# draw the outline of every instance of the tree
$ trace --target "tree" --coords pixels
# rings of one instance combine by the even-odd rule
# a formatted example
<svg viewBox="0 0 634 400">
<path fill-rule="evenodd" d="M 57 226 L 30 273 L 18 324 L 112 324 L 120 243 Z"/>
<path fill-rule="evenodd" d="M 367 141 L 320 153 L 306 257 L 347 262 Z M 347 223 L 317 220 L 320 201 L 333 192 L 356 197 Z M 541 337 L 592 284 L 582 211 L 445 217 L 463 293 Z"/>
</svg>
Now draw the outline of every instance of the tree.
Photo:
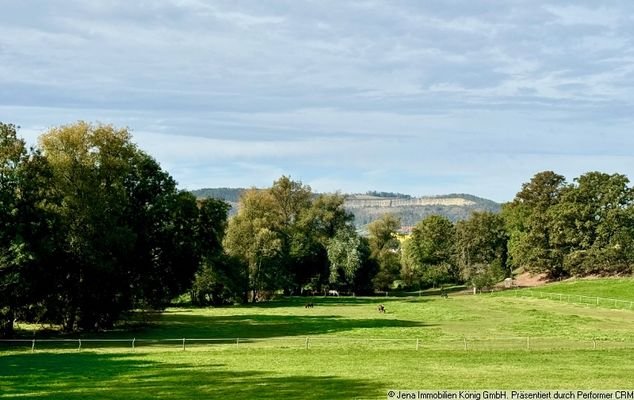
<svg viewBox="0 0 634 400">
<path fill-rule="evenodd" d="M 368 228 L 369 232 L 369 244 L 371 252 L 371 256 L 378 265 L 378 271 L 373 280 L 374 287 L 379 290 L 387 290 L 399 276 L 400 265 L 399 254 L 400 245 L 396 235 L 397 230 L 400 228 L 400 220 L 392 214 L 385 214 L 379 219 L 371 223 Z"/>
<path fill-rule="evenodd" d="M 463 278 L 477 289 L 493 284 L 503 277 L 511 275 L 511 271 L 507 268 L 507 248 L 508 236 L 506 232 L 503 219 L 500 215 L 489 212 L 476 212 L 467 220 L 456 222 L 455 251 L 455 258 Z"/>
<path fill-rule="evenodd" d="M 294 230 L 291 252 L 292 256 L 292 270 L 294 282 L 302 288 L 309 287 L 313 290 L 320 290 L 321 286 L 328 283 L 332 266 L 328 250 L 334 237 L 340 232 L 352 232 L 348 237 L 354 234 L 353 215 L 344 209 L 344 197 L 338 194 L 328 195 L 322 194 L 313 199 L 309 208 L 302 212 Z"/>
<path fill-rule="evenodd" d="M 522 185 L 522 190 L 518 193 L 513 201 L 503 207 L 503 214 L 509 235 L 509 259 L 512 266 L 516 267 L 523 267 L 532 272 L 545 273 L 552 277 L 560 276 L 564 273 L 563 266 L 563 250 L 557 246 L 553 240 L 552 222 L 549 210 L 559 203 L 562 192 L 567 185 L 564 177 L 551 171 L 544 171 L 535 175 L 530 182 Z"/>
<path fill-rule="evenodd" d="M 50 284 L 55 274 L 51 267 L 57 258 L 55 251 L 57 239 L 56 232 L 56 221 L 53 215 L 45 211 L 40 205 L 47 203 L 50 192 L 50 166 L 37 150 L 27 151 L 24 141 L 17 137 L 17 129 L 14 125 L 0 123 L 0 337 L 12 335 L 14 319 L 41 321 L 45 318 L 48 311 L 43 305 L 47 299 L 53 298 L 54 285 Z"/>
<path fill-rule="evenodd" d="M 634 189 L 630 188 L 628 178 L 620 174 L 608 174 L 597 172 L 589 172 L 575 179 L 575 184 L 569 186 L 562 193 L 559 203 L 552 207 L 549 214 L 552 221 L 553 241 L 557 246 L 565 250 L 564 267 L 566 273 L 577 275 L 611 273 L 626 273 L 631 271 L 634 260 L 634 222 L 632 210 L 634 203 Z"/>
<path fill-rule="evenodd" d="M 123 312 L 133 307 L 163 307 L 172 297 L 188 288 L 199 265 L 203 249 L 196 237 L 198 210 L 195 198 L 189 193 L 179 192 L 173 179 L 149 156 L 138 149 L 132 142 L 128 131 L 108 125 L 94 125 L 82 122 L 52 129 L 40 137 L 40 149 L 50 168 L 49 193 L 42 207 L 55 221 L 55 248 L 48 268 L 52 271 L 50 284 L 53 288 L 50 297 L 46 300 L 47 318 L 62 324 L 65 330 L 109 328 Z"/>
<path fill-rule="evenodd" d="M 407 237 L 401 244 L 401 267 L 400 276 L 406 286 L 412 288 L 419 288 L 421 281 L 423 271 L 422 270 L 422 266 L 418 259 L 415 249 L 414 243 L 411 239 L 411 237 Z"/>
<path fill-rule="evenodd" d="M 240 200 L 240 207 L 237 215 L 233 217 L 229 223 L 224 245 L 228 254 L 240 260 L 243 265 L 248 284 L 243 293 L 243 298 L 246 302 L 250 291 L 252 302 L 257 301 L 260 291 L 277 289 L 279 282 L 280 262 L 283 249 L 283 238 L 271 228 L 279 226 L 279 219 L 275 209 L 275 201 L 270 192 L 265 190 L 252 189 L 242 193 Z"/>
<path fill-rule="evenodd" d="M 442 283 L 456 281 L 460 278 L 453 262 L 454 233 L 455 229 L 451 221 L 445 217 L 436 215 L 431 215 L 418 223 L 412 231 L 410 240 L 411 242 L 407 255 L 412 269 L 416 270 L 417 278 L 425 285 L 435 286 Z"/>
<path fill-rule="evenodd" d="M 24 293 L 20 293 L 20 289 L 22 278 L 21 272 L 30 257 L 26 244 L 20 237 L 20 207 L 20 186 L 22 186 L 20 170 L 27 161 L 27 153 L 24 141 L 17 138 L 17 128 L 11 124 L 0 123 L 0 337 L 6 337 L 11 336 L 13 329 L 13 320 L 18 309 L 24 301 Z"/>
<path fill-rule="evenodd" d="M 268 189 L 247 191 L 242 194 L 238 214 L 230 221 L 225 242 L 228 253 L 242 260 L 245 266 L 245 275 L 249 276 L 249 289 L 252 293 L 252 299 L 257 298 L 257 292 L 283 289 L 287 293 L 297 293 L 304 289 L 318 290 L 322 285 L 327 283 L 330 275 L 330 268 L 327 248 L 338 231 L 352 229 L 352 215 L 343 208 L 343 197 L 339 195 L 321 195 L 314 198 L 309 187 L 283 176 Z"/>
<path fill-rule="evenodd" d="M 191 292 L 192 303 L 198 305 L 218 305 L 237 302 L 242 298 L 241 291 L 244 285 L 239 262 L 233 258 L 226 255 L 222 250 L 222 243 L 224 239 L 230 205 L 222 200 L 212 199 L 206 199 L 199 202 L 198 240 L 203 247 L 201 265 L 195 276 Z"/>
<path fill-rule="evenodd" d="M 330 263 L 330 270 L 329 283 L 340 286 L 345 285 L 352 285 L 356 273 L 362 262 L 362 255 L 360 249 L 361 243 L 359 237 L 351 227 L 347 227 L 338 231 L 330 241 L 327 247 L 328 259 Z"/>
</svg>

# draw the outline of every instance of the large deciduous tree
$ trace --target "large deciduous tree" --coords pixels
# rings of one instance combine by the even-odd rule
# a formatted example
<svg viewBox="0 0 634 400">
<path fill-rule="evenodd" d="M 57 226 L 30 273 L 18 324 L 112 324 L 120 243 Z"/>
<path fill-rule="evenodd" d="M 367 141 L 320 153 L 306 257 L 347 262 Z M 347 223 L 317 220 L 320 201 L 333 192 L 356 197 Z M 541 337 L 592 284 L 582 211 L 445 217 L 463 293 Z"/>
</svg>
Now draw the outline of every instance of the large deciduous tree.
<svg viewBox="0 0 634 400">
<path fill-rule="evenodd" d="M 351 287 L 353 283 L 355 276 L 362 263 L 361 241 L 359 237 L 352 227 L 348 227 L 339 230 L 329 242 L 327 246 L 328 259 L 330 263 L 330 270 L 329 283 L 338 286 L 344 286 Z"/>
<path fill-rule="evenodd" d="M 459 279 L 458 273 L 453 262 L 453 252 L 455 227 L 452 222 L 445 217 L 435 215 L 431 215 L 418 223 L 412 231 L 405 255 L 409 267 L 416 278 L 411 279 L 419 280 L 421 284 L 434 286 Z"/>
<path fill-rule="evenodd" d="M 348 239 L 354 240 L 355 233 L 353 223 L 353 215 L 344 209 L 344 197 L 337 194 L 322 194 L 312 200 L 310 207 L 303 211 L 294 231 L 292 253 L 293 265 L 291 270 L 295 284 L 302 288 L 308 288 L 314 290 L 320 290 L 321 286 L 329 283 L 332 270 L 332 260 L 328 252 L 333 243 L 334 238 L 339 232 L 340 236 L 336 243 L 340 244 Z"/>
<path fill-rule="evenodd" d="M 21 207 L 21 194 L 24 183 L 23 169 L 28 159 L 24 141 L 17 137 L 17 128 L 11 124 L 0 123 L 0 337 L 11 336 L 13 329 L 13 323 L 16 313 L 27 297 L 25 284 L 22 271 L 27 267 L 31 256 L 27 243 L 21 234 L 25 222 L 22 218 Z"/>
<path fill-rule="evenodd" d="M 489 212 L 476 212 L 467 220 L 456 222 L 455 251 L 455 258 L 463 279 L 472 284 L 474 288 L 479 289 L 483 287 L 492 285 L 500 279 L 511 275 L 511 271 L 507 267 L 507 248 L 508 236 L 506 232 L 503 219 L 500 215 Z"/>
<path fill-rule="evenodd" d="M 400 265 L 400 259 L 399 255 L 400 243 L 397 237 L 397 231 L 400 227 L 400 220 L 395 216 L 391 214 L 386 214 L 369 225 L 369 243 L 372 259 L 374 259 L 378 266 L 378 271 L 373 280 L 374 288 L 380 290 L 388 290 L 395 280 L 399 279 Z"/>
<path fill-rule="evenodd" d="M 222 247 L 226 229 L 229 204 L 221 200 L 211 198 L 199 201 L 199 225 L 198 238 L 199 242 L 207 245 L 202 252 L 201 268 L 197 271 L 191 294 L 192 302 L 197 305 L 219 305 L 238 302 L 242 299 L 242 291 L 245 285 L 243 281 L 245 277 L 238 260 L 224 253 Z"/>
<path fill-rule="evenodd" d="M 330 267 L 327 249 L 338 232 L 352 229 L 352 216 L 343 208 L 343 197 L 339 195 L 322 195 L 314 197 L 309 187 L 284 176 L 273 183 L 271 188 L 258 190 L 252 189 L 242 194 L 238 212 L 229 223 L 225 243 L 228 254 L 242 260 L 249 287 L 250 297 L 253 301 L 264 297 L 258 293 L 283 289 L 286 293 L 298 293 L 303 289 L 319 290 L 323 284 L 327 284 L 330 274 Z"/>
<path fill-rule="evenodd" d="M 517 267 L 523 267 L 531 272 L 545 273 L 552 277 L 564 275 L 563 262 L 564 252 L 553 239 L 552 217 L 549 210 L 560 202 L 562 192 L 566 186 L 565 177 L 550 171 L 545 171 L 537 174 L 529 182 L 522 185 L 522 189 L 511 203 L 506 204 L 503 209 L 503 213 L 509 235 L 509 259 L 512 266 Z"/>
<path fill-rule="evenodd" d="M 628 178 L 620 174 L 609 174 L 597 172 L 589 172 L 575 179 L 575 183 L 564 190 L 559 203 L 552 207 L 549 214 L 552 220 L 553 242 L 559 247 L 565 250 L 564 261 L 565 272 L 572 275 L 630 273 L 634 262 L 634 189 L 630 188 Z"/>
<path fill-rule="evenodd" d="M 280 226 L 279 215 L 275 209 L 275 200 L 269 191 L 252 189 L 243 193 L 240 199 L 240 207 L 238 213 L 230 220 L 224 242 L 225 248 L 228 254 L 240 260 L 244 266 L 245 282 L 249 285 L 243 289 L 243 300 L 247 300 L 250 292 L 252 301 L 257 301 L 262 291 L 277 289 L 280 284 L 279 280 L 283 272 L 281 268 L 283 247 L 283 239 L 276 229 Z"/>
<path fill-rule="evenodd" d="M 133 145 L 129 131 L 108 125 L 96 125 L 80 122 L 52 129 L 40 137 L 39 149 L 26 157 L 23 149 L 19 151 L 22 160 L 9 162 L 17 178 L 13 198 L 16 219 L 10 222 L 13 234 L 4 229 L 2 235 L 13 238 L 9 246 L 3 246 L 3 259 L 15 263 L 25 259 L 24 265 L 12 279 L 22 279 L 19 292 L 30 297 L 22 312 L 22 318 L 60 323 L 65 330 L 109 328 L 123 312 L 134 307 L 162 307 L 174 296 L 188 288 L 206 247 L 218 245 L 198 240 L 199 208 L 193 195 L 178 191 L 174 180 L 160 168 L 157 162 Z M 22 147 L 13 134 L 2 137 Z M 24 257 L 16 257 L 17 248 Z"/>
</svg>

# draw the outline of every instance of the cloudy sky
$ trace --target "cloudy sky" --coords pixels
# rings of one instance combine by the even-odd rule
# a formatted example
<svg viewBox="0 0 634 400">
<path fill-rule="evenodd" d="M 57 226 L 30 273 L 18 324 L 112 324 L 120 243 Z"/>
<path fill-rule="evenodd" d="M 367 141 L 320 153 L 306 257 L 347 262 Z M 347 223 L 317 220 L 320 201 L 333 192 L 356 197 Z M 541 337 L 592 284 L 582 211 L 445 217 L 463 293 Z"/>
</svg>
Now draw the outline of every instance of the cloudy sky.
<svg viewBox="0 0 634 400">
<path fill-rule="evenodd" d="M 571 179 L 589 170 L 624 173 L 634 180 L 634 11 L 633 1 L 478 1 L 472 0 L 334 1 L 240 1 L 164 0 L 146 1 L 0 0 L 0 121 L 21 125 L 21 134 L 31 142 L 47 128 L 80 120 L 95 121 L 130 127 L 139 146 L 155 157 L 183 188 L 268 186 L 283 173 L 312 186 L 315 191 L 364 192 L 368 190 L 397 191 L 415 195 L 430 195 L 465 192 L 499 201 L 508 201 L 538 171 L 553 170 Z"/>
</svg>

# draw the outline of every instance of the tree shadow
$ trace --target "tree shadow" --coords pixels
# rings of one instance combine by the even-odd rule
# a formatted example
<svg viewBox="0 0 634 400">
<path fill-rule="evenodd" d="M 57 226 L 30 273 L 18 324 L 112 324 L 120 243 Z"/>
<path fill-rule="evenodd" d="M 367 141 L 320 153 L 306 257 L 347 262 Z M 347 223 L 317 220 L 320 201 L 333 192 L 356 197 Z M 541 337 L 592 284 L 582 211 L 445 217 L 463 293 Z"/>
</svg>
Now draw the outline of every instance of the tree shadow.
<svg viewBox="0 0 634 400">
<path fill-rule="evenodd" d="M 162 316 L 159 324 L 154 327 L 150 327 L 140 334 L 147 337 L 162 337 L 167 334 L 172 338 L 184 337 L 189 338 L 268 338 L 294 336 L 305 336 L 338 333 L 358 329 L 377 329 L 399 327 L 426 327 L 431 326 L 418 321 L 394 319 L 377 314 L 377 318 L 363 319 L 352 319 L 334 315 L 305 315 L 301 316 L 258 314 L 219 316 L 213 316 L 181 314 L 166 314 Z"/>
<path fill-rule="evenodd" d="M 403 301 L 403 298 L 389 297 L 383 297 L 379 296 L 373 297 L 332 296 L 295 296 L 293 297 L 284 297 L 268 301 L 244 304 L 237 306 L 229 306 L 220 308 L 229 308 L 233 307 L 263 309 L 277 308 L 294 307 L 301 307 L 305 304 L 311 302 L 317 305 L 325 306 L 356 305 L 369 305 L 369 306 L 392 302 L 398 302 Z"/>
<path fill-rule="evenodd" d="M 379 397 L 383 392 L 377 382 L 355 379 L 345 379 L 334 376 L 286 375 L 252 370 L 228 371 L 225 365 L 207 361 L 181 364 L 165 363 L 137 359 L 133 355 L 88 353 L 68 354 L 37 353 L 0 356 L 0 397 L 10 397 L 61 399 L 154 399 L 158 398 L 179 400 L 199 398 L 238 399 L 277 399 L 281 398 L 322 399 L 340 399 Z"/>
<path fill-rule="evenodd" d="M 419 321 L 399 319 L 389 313 L 391 301 L 406 302 L 410 300 L 389 298 L 329 297 L 294 297 L 270 302 L 234 307 L 241 312 L 231 315 L 216 315 L 212 312 L 199 313 L 194 309 L 180 308 L 170 309 L 160 313 L 153 313 L 151 319 L 140 321 L 133 320 L 117 329 L 99 333 L 62 334 L 58 332 L 38 333 L 37 339 L 133 339 L 222 338 L 268 338 L 330 334 L 362 329 L 369 330 L 388 328 L 424 328 L 432 326 Z M 368 307 L 357 314 L 367 318 L 357 318 L 337 315 L 338 307 L 343 306 Z M 266 310 L 279 307 L 295 308 L 294 315 L 266 313 Z M 386 304 L 387 314 L 382 314 L 377 311 L 378 304 Z M 313 303 L 315 308 L 304 309 L 307 302 Z M 70 349 L 78 345 L 70 341 L 66 346 Z M 410 301 L 418 303 L 431 300 L 422 300 L 417 298 Z M 221 310 L 232 310 L 232 306 Z M 22 338 L 32 339 L 32 335 Z M 44 344 L 36 344 L 40 349 Z M 107 344 L 101 343 L 101 348 Z"/>
</svg>

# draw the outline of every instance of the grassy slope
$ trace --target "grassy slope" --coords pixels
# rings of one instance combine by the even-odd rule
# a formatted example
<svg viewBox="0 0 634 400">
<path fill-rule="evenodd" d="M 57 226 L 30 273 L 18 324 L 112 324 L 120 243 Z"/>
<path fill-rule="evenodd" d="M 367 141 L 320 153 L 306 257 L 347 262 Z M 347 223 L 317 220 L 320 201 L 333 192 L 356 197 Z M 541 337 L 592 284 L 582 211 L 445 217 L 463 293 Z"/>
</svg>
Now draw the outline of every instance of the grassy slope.
<svg viewBox="0 0 634 400">
<path fill-rule="evenodd" d="M 70 351 L 0 352 L 0 398 L 9 397 L 76 399 L 95 398 L 169 398 L 173 399 L 208 398 L 293 398 L 316 399 L 385 398 L 386 389 L 475 388 L 630 388 L 634 371 L 634 348 L 618 350 L 526 350 L 514 343 L 509 349 L 479 350 L 474 342 L 466 353 L 460 346 L 462 337 L 531 336 L 536 343 L 540 337 L 554 337 L 558 340 L 588 340 L 594 338 L 634 341 L 634 312 L 562 304 L 546 300 L 481 295 L 477 296 L 451 296 L 448 300 L 432 297 L 401 299 L 316 299 L 315 309 L 304 309 L 302 298 L 254 306 L 214 309 L 171 309 L 151 328 L 133 332 L 116 332 L 100 336 L 136 338 L 220 337 L 267 338 L 271 341 L 221 346 L 203 346 L 183 352 L 177 347 L 142 348 L 134 352 L 128 349 Z M 415 351 L 415 342 L 347 342 L 341 338 L 369 338 L 421 338 L 421 350 Z M 378 314 L 374 306 L 384 303 L 389 313 Z M 305 336 L 311 337 L 311 349 L 304 349 Z"/>
<path fill-rule="evenodd" d="M 608 278 L 606 279 L 580 279 L 570 280 L 558 283 L 553 283 L 536 289 L 553 293 L 558 293 L 600 297 L 634 301 L 634 278 Z"/>
</svg>

